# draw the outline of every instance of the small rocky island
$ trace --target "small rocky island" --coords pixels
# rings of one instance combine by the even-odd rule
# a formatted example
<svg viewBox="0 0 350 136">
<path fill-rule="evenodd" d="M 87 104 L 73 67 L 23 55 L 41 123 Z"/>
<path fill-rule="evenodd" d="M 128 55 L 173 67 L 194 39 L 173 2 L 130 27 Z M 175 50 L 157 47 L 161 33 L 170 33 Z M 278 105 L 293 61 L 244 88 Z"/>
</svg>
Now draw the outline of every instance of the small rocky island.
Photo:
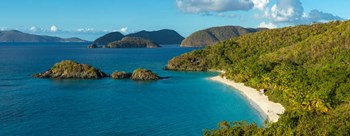
<svg viewBox="0 0 350 136">
<path fill-rule="evenodd" d="M 87 46 L 87 48 L 98 48 L 98 47 L 95 43 L 91 43 L 93 44 Z"/>
<path fill-rule="evenodd" d="M 123 71 L 121 72 L 117 71 L 113 72 L 110 76 L 106 74 L 98 69 L 86 64 L 80 64 L 76 62 L 69 60 L 64 60 L 60 62 L 55 64 L 52 68 L 47 71 L 33 75 L 33 77 L 41 78 L 62 79 L 101 79 L 99 78 L 109 77 L 113 79 L 130 79 L 140 81 L 158 80 L 161 79 L 170 78 L 168 77 L 160 77 L 156 74 L 149 70 L 142 68 L 135 69 L 133 73 L 128 73 Z"/>
<path fill-rule="evenodd" d="M 124 37 L 124 38 L 118 41 L 112 42 L 107 45 L 108 46 L 103 46 L 106 48 L 157 48 L 162 47 L 156 43 L 146 39 L 138 37 Z"/>
<path fill-rule="evenodd" d="M 108 75 L 98 69 L 86 64 L 80 64 L 76 62 L 69 60 L 65 60 L 55 64 L 52 68 L 45 72 L 33 75 L 34 77 L 41 78 L 63 79 L 98 79 L 106 77 Z"/>
<path fill-rule="evenodd" d="M 132 80 L 146 81 L 151 80 L 158 80 L 162 78 L 160 77 L 156 74 L 149 70 L 143 68 L 139 68 L 135 70 L 134 71 L 131 77 Z"/>
<path fill-rule="evenodd" d="M 130 78 L 132 74 L 131 73 L 127 73 L 123 71 L 122 72 L 116 71 L 114 72 L 110 75 L 111 78 L 116 79 L 125 79 Z"/>
</svg>

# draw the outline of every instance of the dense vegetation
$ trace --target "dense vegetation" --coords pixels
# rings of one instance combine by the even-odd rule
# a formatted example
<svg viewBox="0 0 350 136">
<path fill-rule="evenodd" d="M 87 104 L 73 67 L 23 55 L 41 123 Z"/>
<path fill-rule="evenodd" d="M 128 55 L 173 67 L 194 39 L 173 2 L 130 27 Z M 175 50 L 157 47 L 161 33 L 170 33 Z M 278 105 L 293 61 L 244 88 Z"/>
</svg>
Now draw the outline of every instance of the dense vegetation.
<svg viewBox="0 0 350 136">
<path fill-rule="evenodd" d="M 116 79 L 123 79 L 130 78 L 132 74 L 131 73 L 127 73 L 124 71 L 120 72 L 118 71 L 114 71 L 110 76 L 111 78 Z"/>
<path fill-rule="evenodd" d="M 144 81 L 153 80 L 157 80 L 161 79 L 158 75 L 154 73 L 150 70 L 148 70 L 143 68 L 139 68 L 135 70 L 134 71 L 131 76 L 131 79 L 134 80 Z"/>
<path fill-rule="evenodd" d="M 33 75 L 34 77 L 43 78 L 62 79 L 97 79 L 107 77 L 107 74 L 106 74 L 98 69 L 86 64 L 80 64 L 76 62 L 69 60 L 64 60 L 62 61 L 57 63 L 50 69 L 48 71 Z"/>
<path fill-rule="evenodd" d="M 350 135 L 350 25 L 350 21 L 337 21 L 323 24 L 304 25 L 279 29 L 268 30 L 236 37 L 201 50 L 188 53 L 170 60 L 167 69 L 174 70 L 187 70 L 204 71 L 213 69 L 226 71 L 225 76 L 238 82 L 243 82 L 247 85 L 259 89 L 267 89 L 266 94 L 272 100 L 281 103 L 287 110 L 281 117 L 277 123 L 270 124 L 266 124 L 266 127 L 260 128 L 254 124 L 249 124 L 242 122 L 229 123 L 225 122 L 221 122 L 218 129 L 205 131 L 205 135 Z"/>
<path fill-rule="evenodd" d="M 106 46 L 104 47 L 109 48 L 156 48 L 161 47 L 158 44 L 153 42 L 153 41 L 142 38 L 136 37 L 124 37 L 124 38 L 118 41 L 115 41 L 110 43 Z"/>
<path fill-rule="evenodd" d="M 212 45 L 218 42 L 225 40 L 227 40 L 235 36 L 238 36 L 259 31 L 262 30 L 266 30 L 261 28 L 260 29 L 246 28 L 245 28 L 238 26 L 223 26 L 221 27 L 214 27 L 203 30 L 202 30 L 195 32 L 182 41 L 181 46 L 186 47 L 192 47 L 207 46 Z"/>
</svg>

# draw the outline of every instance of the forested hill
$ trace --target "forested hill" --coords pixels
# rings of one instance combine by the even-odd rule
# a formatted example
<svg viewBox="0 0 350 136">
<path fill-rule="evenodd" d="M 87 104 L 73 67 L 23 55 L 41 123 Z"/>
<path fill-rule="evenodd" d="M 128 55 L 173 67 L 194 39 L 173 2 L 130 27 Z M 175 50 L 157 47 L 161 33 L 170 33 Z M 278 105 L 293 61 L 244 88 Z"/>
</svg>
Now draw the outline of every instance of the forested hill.
<svg viewBox="0 0 350 136">
<path fill-rule="evenodd" d="M 337 21 L 323 24 L 304 25 L 300 26 L 269 30 L 248 34 L 225 41 L 204 49 L 184 54 L 169 61 L 167 69 L 176 70 L 205 71 L 211 69 L 225 70 L 227 78 L 240 82 L 257 89 L 266 89 L 266 93 L 271 100 L 281 103 L 287 109 L 278 122 L 273 124 L 268 124 L 266 128 L 258 128 L 255 124 L 250 125 L 243 123 L 231 123 L 223 122 L 217 130 L 206 131 L 206 135 L 244 134 L 251 135 L 331 135 L 350 135 L 350 43 L 350 21 Z"/>
<path fill-rule="evenodd" d="M 227 40 L 235 36 L 238 36 L 259 31 L 264 30 L 268 30 L 265 28 L 256 28 L 258 29 L 250 28 L 244 28 L 240 26 L 221 26 L 219 27 L 214 27 L 198 31 L 193 33 L 181 42 L 181 46 L 184 47 L 201 47 L 213 45 L 218 42 L 222 41 Z"/>
<path fill-rule="evenodd" d="M 173 30 L 167 29 L 161 29 L 163 30 L 153 31 L 142 31 L 135 33 L 127 35 L 127 37 L 138 37 L 150 40 L 156 43 L 161 44 L 180 44 L 181 42 L 184 38 L 180 34 Z"/>
<path fill-rule="evenodd" d="M 173 30 L 165 29 L 161 29 L 163 30 L 153 31 L 142 31 L 126 35 L 121 34 L 123 33 L 117 32 L 112 32 L 100 37 L 94 41 L 94 44 L 99 45 L 107 45 L 112 42 L 121 40 L 125 37 L 137 37 L 149 40 L 158 44 L 180 44 L 184 37 L 183 37 L 175 31 Z"/>
</svg>

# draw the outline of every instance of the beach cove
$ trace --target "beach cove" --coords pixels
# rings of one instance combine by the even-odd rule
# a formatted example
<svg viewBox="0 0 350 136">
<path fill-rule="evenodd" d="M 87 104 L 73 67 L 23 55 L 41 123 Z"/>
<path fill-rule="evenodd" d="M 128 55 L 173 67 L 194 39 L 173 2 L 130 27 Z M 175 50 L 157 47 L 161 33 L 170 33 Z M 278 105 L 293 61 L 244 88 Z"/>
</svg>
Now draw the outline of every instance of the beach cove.
<svg viewBox="0 0 350 136">
<path fill-rule="evenodd" d="M 242 94 L 250 103 L 255 109 L 259 111 L 264 118 L 271 122 L 277 122 L 280 116 L 280 115 L 284 113 L 285 109 L 281 104 L 270 101 L 267 96 L 253 88 L 244 85 L 244 83 L 237 83 L 232 80 L 229 80 L 224 77 L 219 76 L 215 76 L 215 77 L 208 78 L 213 81 L 219 82 L 234 88 L 234 90 L 236 90 Z"/>
</svg>

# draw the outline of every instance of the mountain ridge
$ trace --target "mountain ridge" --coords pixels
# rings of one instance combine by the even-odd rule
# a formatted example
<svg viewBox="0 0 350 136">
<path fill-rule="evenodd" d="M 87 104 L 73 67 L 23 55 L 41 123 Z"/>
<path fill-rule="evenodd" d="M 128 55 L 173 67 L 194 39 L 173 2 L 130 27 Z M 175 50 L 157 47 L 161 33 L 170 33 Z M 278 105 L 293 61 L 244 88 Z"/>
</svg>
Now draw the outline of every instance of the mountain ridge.
<svg viewBox="0 0 350 136">
<path fill-rule="evenodd" d="M 125 35 L 119 32 L 114 32 L 108 33 L 96 39 L 93 43 L 94 44 L 98 46 L 99 46 L 107 45 L 112 42 L 121 40 L 126 37 L 137 37 L 149 40 L 158 44 L 180 44 L 184 37 L 183 37 L 174 30 L 168 29 L 163 29 L 159 30 L 153 31 L 148 31 L 144 30 L 134 33 Z"/>
<path fill-rule="evenodd" d="M 89 42 L 76 37 L 68 38 L 62 38 L 54 36 L 43 35 L 39 35 L 26 33 L 16 30 L 9 30 L 5 31 L 0 31 L 0 42 L 38 42 Z"/>
</svg>

